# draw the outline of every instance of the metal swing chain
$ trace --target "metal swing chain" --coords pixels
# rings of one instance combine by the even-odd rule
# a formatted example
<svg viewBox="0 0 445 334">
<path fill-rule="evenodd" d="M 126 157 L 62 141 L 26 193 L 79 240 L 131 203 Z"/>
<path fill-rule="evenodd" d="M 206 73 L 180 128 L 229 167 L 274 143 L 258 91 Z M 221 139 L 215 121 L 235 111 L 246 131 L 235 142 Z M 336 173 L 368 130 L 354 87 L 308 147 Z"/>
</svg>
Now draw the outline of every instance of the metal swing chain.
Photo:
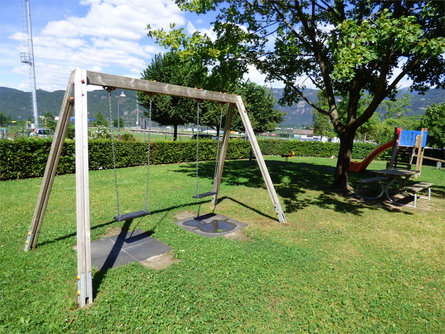
<svg viewBox="0 0 445 334">
<path fill-rule="evenodd" d="M 151 145 L 151 132 L 152 112 L 152 97 L 150 96 L 149 112 L 148 121 L 148 149 L 147 168 L 146 189 L 146 193 L 144 211 L 148 211 L 148 202 L 149 182 L 149 169 L 150 165 Z M 145 141 L 145 130 L 144 132 L 144 143 Z"/>
<path fill-rule="evenodd" d="M 199 132 L 198 134 L 199 128 L 199 114 L 200 102 L 197 102 L 197 123 L 198 130 L 196 136 L 196 181 L 195 196 L 198 196 L 199 192 L 199 185 L 198 181 L 199 175 Z"/>
<path fill-rule="evenodd" d="M 110 128 L 111 134 L 112 151 L 113 165 L 114 172 L 115 188 L 117 204 L 117 215 L 119 218 L 120 214 L 120 208 L 118 190 L 117 176 L 116 165 L 115 144 L 114 146 L 113 124 L 112 106 L 111 99 L 111 91 L 107 89 L 108 93 L 109 113 Z"/>
<path fill-rule="evenodd" d="M 221 140 L 220 142 L 221 132 L 222 123 L 223 113 L 223 104 L 221 104 L 220 111 L 219 130 L 218 142 L 217 147 L 216 157 L 214 174 L 213 183 L 213 187 L 215 184 L 216 178 L 217 176 L 217 172 L 219 164 L 219 158 L 220 146 Z"/>
</svg>

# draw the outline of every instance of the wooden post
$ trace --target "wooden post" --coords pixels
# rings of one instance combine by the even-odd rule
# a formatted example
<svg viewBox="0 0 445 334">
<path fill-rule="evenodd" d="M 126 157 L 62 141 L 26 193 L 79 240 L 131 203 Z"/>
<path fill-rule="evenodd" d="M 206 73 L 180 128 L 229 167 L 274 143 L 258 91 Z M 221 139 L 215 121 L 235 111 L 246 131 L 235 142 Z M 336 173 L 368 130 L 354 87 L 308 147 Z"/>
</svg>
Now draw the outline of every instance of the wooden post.
<svg viewBox="0 0 445 334">
<path fill-rule="evenodd" d="M 423 162 L 424 151 L 424 147 L 422 147 L 423 142 L 424 134 L 426 130 L 427 129 L 423 128 L 422 127 L 420 136 L 417 136 L 416 141 L 417 154 L 416 155 L 416 170 L 418 173 L 413 177 L 415 178 L 419 177 L 421 175 L 421 171 Z"/>
<path fill-rule="evenodd" d="M 57 124 L 54 136 L 45 170 L 40 190 L 31 224 L 25 244 L 24 250 L 27 251 L 36 247 L 40 231 L 43 221 L 50 194 L 54 180 L 67 131 L 73 108 L 73 104 L 70 98 L 74 77 L 74 72 L 72 72 L 65 93 L 59 116 L 59 121 Z"/>
<path fill-rule="evenodd" d="M 255 155 L 258 164 L 264 180 L 266 184 L 268 191 L 274 206 L 275 212 L 278 216 L 278 220 L 283 223 L 286 223 L 286 219 L 274 187 L 273 183 L 271 179 L 266 165 L 264 160 L 259 146 L 254 133 L 248 116 L 246 111 L 241 97 L 237 95 L 237 102 L 236 104 L 249 140 Z"/>
<path fill-rule="evenodd" d="M 394 132 L 394 136 L 392 150 L 392 154 L 390 162 L 388 168 L 394 168 L 395 163 L 396 163 L 398 151 L 398 147 L 400 138 L 401 128 L 395 128 Z"/>
<path fill-rule="evenodd" d="M 215 182 L 214 182 L 212 191 L 217 193 L 212 197 L 211 204 L 215 207 L 217 203 L 218 198 L 218 194 L 220 187 L 226 155 L 229 141 L 230 133 L 231 126 L 234 112 L 234 105 L 230 104 L 227 112 L 225 125 L 224 130 L 224 135 L 221 147 L 221 150 L 217 169 Z"/>
<path fill-rule="evenodd" d="M 76 191 L 76 209 L 77 233 L 78 285 L 78 302 L 81 307 L 93 302 L 91 262 L 90 233 L 90 216 L 89 193 L 88 147 L 88 129 L 87 94 L 87 78 L 86 71 L 81 69 L 76 69 L 74 85 L 75 91 L 75 125 L 76 133 L 75 137 Z"/>
</svg>

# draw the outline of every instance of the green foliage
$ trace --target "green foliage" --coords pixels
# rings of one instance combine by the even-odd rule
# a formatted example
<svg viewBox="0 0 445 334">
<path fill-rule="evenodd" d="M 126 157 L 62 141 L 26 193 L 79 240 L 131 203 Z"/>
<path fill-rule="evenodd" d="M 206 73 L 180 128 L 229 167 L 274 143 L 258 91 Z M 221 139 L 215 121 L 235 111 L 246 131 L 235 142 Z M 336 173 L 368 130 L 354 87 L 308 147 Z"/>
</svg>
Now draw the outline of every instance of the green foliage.
<svg viewBox="0 0 445 334">
<path fill-rule="evenodd" d="M 190 87 L 204 88 L 207 69 L 203 66 L 202 62 L 191 59 L 183 60 L 176 52 L 169 52 L 162 55 L 160 54 L 156 55 L 149 66 L 144 71 L 142 75 L 143 79 Z M 156 95 L 152 98 L 142 93 L 138 93 L 138 98 L 142 105 L 148 110 L 151 108 L 152 112 L 152 120 L 162 125 L 174 125 L 175 127 L 189 123 L 196 123 L 196 101 L 191 99 L 167 95 Z M 149 100 L 152 99 L 151 106 Z"/>
<path fill-rule="evenodd" d="M 124 128 L 124 121 L 122 117 L 120 117 L 118 121 L 118 119 L 113 119 L 113 127 L 116 128 L 121 127 L 119 128 Z"/>
<path fill-rule="evenodd" d="M 103 125 L 99 125 L 89 130 L 89 139 L 110 139 L 111 137 L 111 133 L 110 128 Z"/>
<path fill-rule="evenodd" d="M 11 117 L 8 115 L 6 115 L 1 112 L 0 113 L 0 126 L 5 127 L 8 125 L 11 120 Z"/>
<path fill-rule="evenodd" d="M 2 163 L 0 167 L 0 180 L 17 179 L 43 176 L 51 145 L 51 139 L 43 139 L 29 140 L 23 139 L 12 141 L 0 141 L 0 153 L 2 157 Z M 259 144 L 264 155 L 277 155 L 294 151 L 296 156 L 315 157 L 330 157 L 336 154 L 339 144 L 331 143 L 270 140 L 260 140 Z M 196 161 L 196 141 L 189 141 L 161 141 L 151 143 L 151 164 L 166 164 Z M 133 141 L 127 141 L 122 134 L 121 141 L 115 141 L 116 162 L 117 168 L 145 165 L 147 158 L 147 144 Z M 89 170 L 113 169 L 111 141 L 104 139 L 91 139 L 89 143 Z M 74 142 L 66 139 L 57 171 L 58 174 L 74 173 L 75 168 Z M 247 140 L 231 139 L 227 154 L 227 160 L 249 158 L 250 144 Z M 200 139 L 199 146 L 199 160 L 208 161 L 214 161 L 216 157 L 217 142 L 213 140 Z M 371 144 L 356 144 L 354 150 L 354 158 L 363 159 L 376 147 Z M 381 155 L 382 159 L 389 158 L 385 155 Z"/>
<path fill-rule="evenodd" d="M 410 112 L 411 99 L 411 95 L 407 94 L 395 100 L 386 100 L 382 102 L 382 107 L 381 120 L 376 124 L 377 132 L 376 142 L 383 143 L 393 138 L 394 128 L 399 127 L 408 130 L 420 130 L 419 117 L 417 116 L 407 116 Z"/>
<path fill-rule="evenodd" d="M 334 182 L 338 188 L 348 188 L 347 170 L 354 138 L 359 127 L 372 117 L 381 102 L 387 97 L 395 97 L 397 84 L 406 76 L 413 80 L 412 90 L 425 91 L 432 87 L 444 85 L 443 69 L 445 65 L 445 39 L 443 35 L 443 6 L 438 2 L 410 1 L 370 1 L 366 0 L 352 1 L 246 1 L 212 0 L 200 1 L 176 0 L 180 7 L 198 13 L 216 10 L 217 15 L 213 26 L 217 39 L 210 44 L 206 35 L 189 49 L 190 44 L 184 32 L 173 29 L 169 32 L 161 31 L 155 33 L 151 29 L 149 35 L 165 46 L 173 46 L 198 57 L 207 54 L 207 58 L 230 67 L 233 73 L 247 72 L 248 64 L 253 64 L 259 71 L 266 74 L 268 80 L 279 80 L 285 84 L 285 93 L 281 102 L 291 104 L 302 99 L 309 103 L 303 91 L 305 86 L 299 83 L 301 77 L 308 77 L 315 86 L 323 91 L 327 98 L 328 108 L 315 108 L 320 112 L 328 115 L 341 142 L 338 166 L 342 166 Z M 365 91 L 372 96 L 360 112 L 360 100 Z M 340 100 L 347 101 L 346 114 L 342 116 L 339 105 Z M 395 70 L 400 67 L 400 72 L 394 76 Z"/>
<path fill-rule="evenodd" d="M 121 135 L 120 140 L 125 141 L 134 141 L 132 142 L 136 141 L 136 139 L 133 134 L 127 133 L 125 133 Z"/>
<path fill-rule="evenodd" d="M 242 96 L 251 121 L 252 127 L 255 133 L 258 133 L 275 130 L 278 124 L 282 122 L 285 114 L 275 108 L 275 100 L 271 91 L 264 87 L 249 81 L 240 83 L 236 91 L 238 95 Z M 244 132 L 245 130 L 238 113 L 235 113 L 233 121 L 233 130 Z"/>
<path fill-rule="evenodd" d="M 325 136 L 330 138 L 335 137 L 335 132 L 331 122 L 330 121 L 329 116 L 320 112 L 316 109 L 312 109 L 313 117 L 313 124 L 314 134 L 320 136 Z M 322 91 L 318 91 L 317 95 L 317 99 L 316 106 L 320 108 L 324 109 L 328 107 L 328 102 L 327 97 Z"/>
<path fill-rule="evenodd" d="M 53 115 L 51 112 L 47 112 L 44 116 L 44 127 L 49 128 L 53 130 L 55 130 L 57 124 Z"/>
<path fill-rule="evenodd" d="M 440 104 L 433 104 L 428 107 L 425 112 L 421 119 L 421 126 L 428 129 L 428 140 L 427 142 L 428 146 L 439 148 L 445 148 L 445 102 Z"/>
<path fill-rule="evenodd" d="M 109 125 L 109 123 L 105 117 L 102 112 L 98 112 L 97 114 L 96 112 L 95 119 L 97 120 L 93 121 L 93 126 L 101 126 L 108 127 Z"/>
</svg>

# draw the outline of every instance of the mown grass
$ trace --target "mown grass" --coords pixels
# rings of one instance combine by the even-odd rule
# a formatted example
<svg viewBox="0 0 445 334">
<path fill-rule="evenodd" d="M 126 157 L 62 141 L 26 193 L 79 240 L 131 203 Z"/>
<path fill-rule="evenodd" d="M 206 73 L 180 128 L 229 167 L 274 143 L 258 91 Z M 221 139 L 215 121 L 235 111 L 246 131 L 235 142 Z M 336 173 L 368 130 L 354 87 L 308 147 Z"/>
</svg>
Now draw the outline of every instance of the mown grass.
<svg viewBox="0 0 445 334">
<path fill-rule="evenodd" d="M 417 208 L 395 207 L 383 201 L 367 202 L 333 192 L 330 187 L 335 159 L 295 158 L 287 162 L 280 158 L 267 158 L 267 164 L 288 219 L 288 224 L 280 224 L 275 219 L 268 194 L 256 163 L 229 160 L 226 164 L 217 212 L 248 224 L 245 240 L 235 241 L 220 237 L 208 239 L 187 232 L 174 224 L 176 213 L 187 211 L 204 213 L 210 210 L 207 200 L 192 199 L 195 187 L 194 164 L 158 165 L 150 168 L 150 215 L 127 223 L 112 222 L 116 211 L 113 170 L 95 171 L 90 173 L 92 239 L 98 239 L 111 228 L 142 229 L 153 232 L 154 237 L 172 247 L 179 262 L 164 270 L 154 271 L 136 263 L 94 274 L 95 302 L 91 307 L 76 309 L 76 268 L 75 184 L 74 175 L 64 175 L 56 178 L 39 240 L 39 246 L 35 251 L 24 253 L 23 248 L 41 182 L 41 178 L 0 182 L 1 226 L 0 253 L 1 257 L 0 332 L 163 332 L 234 332 L 251 333 L 312 332 L 442 332 L 445 319 L 444 269 L 445 223 L 444 207 L 445 171 L 424 167 L 421 180 L 435 183 L 431 202 L 420 198 Z M 136 167 L 118 170 L 121 210 L 128 212 L 143 209 L 146 168 Z M 214 167 L 212 163 L 200 163 L 200 190 L 210 190 Z M 371 169 L 384 168 L 384 162 L 373 162 Z M 351 174 L 352 183 L 364 174 Z"/>
</svg>

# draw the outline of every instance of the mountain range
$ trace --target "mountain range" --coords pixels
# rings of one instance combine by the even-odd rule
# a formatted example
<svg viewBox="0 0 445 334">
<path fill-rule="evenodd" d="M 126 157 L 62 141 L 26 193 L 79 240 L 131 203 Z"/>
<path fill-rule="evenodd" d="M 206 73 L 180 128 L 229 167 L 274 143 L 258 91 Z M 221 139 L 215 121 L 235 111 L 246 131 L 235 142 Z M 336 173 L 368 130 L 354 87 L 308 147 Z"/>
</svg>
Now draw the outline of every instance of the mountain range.
<svg viewBox="0 0 445 334">
<path fill-rule="evenodd" d="M 31 120 L 33 116 L 31 97 L 31 93 L 4 87 L 0 87 L 0 111 L 4 114 L 9 115 L 13 118 L 22 118 L 26 120 Z M 305 101 L 301 101 L 290 106 L 282 106 L 277 103 L 276 108 L 286 113 L 285 119 L 281 126 L 298 128 L 312 125 L 312 108 Z M 124 90 L 125 98 L 119 97 L 123 91 L 115 90 L 111 94 L 113 117 L 117 117 L 117 104 L 119 100 L 120 116 L 124 118 L 126 124 L 135 124 L 137 112 L 136 92 Z M 444 89 L 434 89 L 430 90 L 423 95 L 416 93 L 410 93 L 407 87 L 400 90 L 398 96 L 402 96 L 408 93 L 412 96 L 410 110 L 407 115 L 422 115 L 427 106 L 433 103 L 441 103 L 445 101 Z M 37 95 L 38 111 L 40 116 L 44 115 L 49 112 L 55 116 L 59 114 L 62 101 L 64 94 L 62 90 L 51 92 L 41 90 L 37 90 Z M 109 116 L 108 96 L 106 90 L 95 90 L 88 93 L 88 101 L 89 117 L 94 118 L 97 113 L 101 112 L 107 119 Z M 317 90 L 310 89 L 306 89 L 305 94 L 311 102 L 317 101 Z M 273 88 L 272 93 L 277 101 L 283 96 L 283 89 Z"/>
</svg>

